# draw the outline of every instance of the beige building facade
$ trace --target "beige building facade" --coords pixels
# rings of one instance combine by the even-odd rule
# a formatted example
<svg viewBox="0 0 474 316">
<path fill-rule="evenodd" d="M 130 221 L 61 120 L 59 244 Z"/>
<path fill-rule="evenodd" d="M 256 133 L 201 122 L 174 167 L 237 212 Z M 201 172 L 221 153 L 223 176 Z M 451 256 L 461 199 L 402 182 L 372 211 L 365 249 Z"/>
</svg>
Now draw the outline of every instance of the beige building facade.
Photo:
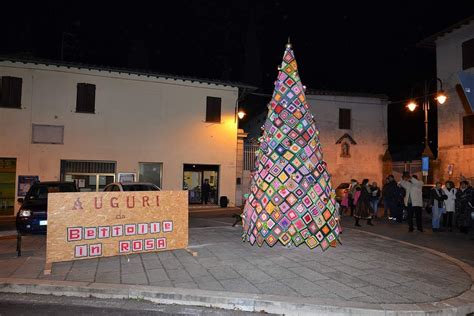
<svg viewBox="0 0 474 316">
<path fill-rule="evenodd" d="M 189 203 L 202 203 L 201 185 L 207 178 L 211 186 L 210 203 L 217 203 L 220 196 L 227 196 L 231 206 L 236 202 L 236 185 L 237 123 L 235 112 L 240 86 L 231 83 L 139 73 L 79 66 L 49 64 L 3 60 L 0 64 L 0 74 L 2 89 L 0 112 L 0 188 L 4 205 L 3 211 L 10 209 L 19 210 L 16 201 L 33 177 L 39 177 L 39 181 L 58 180 L 75 181 L 82 191 L 100 191 L 108 183 L 125 179 L 139 181 L 154 182 L 165 190 L 189 190 Z"/>
</svg>

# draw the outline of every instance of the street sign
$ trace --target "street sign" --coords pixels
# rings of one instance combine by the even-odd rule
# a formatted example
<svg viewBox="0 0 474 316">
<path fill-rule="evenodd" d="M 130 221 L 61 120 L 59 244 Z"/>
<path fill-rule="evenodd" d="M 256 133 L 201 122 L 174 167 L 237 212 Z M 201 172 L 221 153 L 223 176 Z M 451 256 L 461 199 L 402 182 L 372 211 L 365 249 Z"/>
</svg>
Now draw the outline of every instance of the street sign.
<svg viewBox="0 0 474 316">
<path fill-rule="evenodd" d="M 465 95 L 470 105 L 472 111 L 474 111 L 474 74 L 466 72 L 467 71 L 462 71 L 458 73 L 458 76 Z"/>
</svg>

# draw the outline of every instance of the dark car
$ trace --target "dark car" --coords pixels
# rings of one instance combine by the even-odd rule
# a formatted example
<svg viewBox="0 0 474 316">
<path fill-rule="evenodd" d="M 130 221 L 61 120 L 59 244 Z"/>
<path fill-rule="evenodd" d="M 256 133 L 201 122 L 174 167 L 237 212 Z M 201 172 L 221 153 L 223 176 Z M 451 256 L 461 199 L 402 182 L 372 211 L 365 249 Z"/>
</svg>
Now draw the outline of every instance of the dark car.
<svg viewBox="0 0 474 316">
<path fill-rule="evenodd" d="M 342 183 L 340 184 L 339 184 L 335 191 L 336 195 L 336 199 L 339 203 L 348 195 L 350 186 L 350 183 Z"/>
<path fill-rule="evenodd" d="M 47 215 L 48 193 L 64 192 L 78 192 L 74 182 L 37 182 L 32 185 L 29 190 L 24 199 L 22 197 L 17 200 L 22 203 L 22 204 L 16 218 L 16 226 L 19 233 L 24 234 L 46 233 L 47 229 Z"/>
</svg>

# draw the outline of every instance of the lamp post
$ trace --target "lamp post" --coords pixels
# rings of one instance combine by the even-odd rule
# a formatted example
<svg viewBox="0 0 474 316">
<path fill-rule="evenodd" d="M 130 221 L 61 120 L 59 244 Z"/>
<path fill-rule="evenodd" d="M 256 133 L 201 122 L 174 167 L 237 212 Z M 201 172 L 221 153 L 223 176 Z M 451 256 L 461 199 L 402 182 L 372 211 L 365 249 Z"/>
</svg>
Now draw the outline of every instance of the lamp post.
<svg viewBox="0 0 474 316">
<path fill-rule="evenodd" d="M 429 159 L 433 159 L 434 156 L 429 146 L 428 123 L 429 125 L 428 116 L 428 112 L 430 108 L 430 97 L 436 95 L 435 100 L 440 104 L 444 104 L 447 98 L 446 94 L 444 93 L 441 79 L 437 78 L 434 78 L 430 81 L 424 81 L 423 100 L 422 106 L 424 113 L 424 123 L 425 127 L 424 148 L 422 155 L 422 170 L 424 178 L 426 184 L 427 183 L 428 177 L 428 164 Z M 430 84 L 434 82 L 440 82 L 440 89 L 435 93 L 430 94 L 429 91 Z M 415 100 L 411 100 L 407 105 L 408 109 L 413 112 L 418 106 Z"/>
</svg>

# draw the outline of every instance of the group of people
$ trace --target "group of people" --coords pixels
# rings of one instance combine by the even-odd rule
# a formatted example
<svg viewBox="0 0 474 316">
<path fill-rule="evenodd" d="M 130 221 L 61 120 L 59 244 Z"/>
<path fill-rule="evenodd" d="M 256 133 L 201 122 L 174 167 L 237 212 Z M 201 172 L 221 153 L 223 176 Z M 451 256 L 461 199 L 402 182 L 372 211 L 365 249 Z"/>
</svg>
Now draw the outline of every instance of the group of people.
<svg viewBox="0 0 474 316">
<path fill-rule="evenodd" d="M 376 217 L 377 215 L 378 206 L 381 194 L 381 191 L 376 182 L 369 183 L 369 179 L 364 179 L 360 185 L 356 180 L 352 178 L 348 193 L 341 201 L 342 212 L 350 208 L 351 216 L 355 217 L 355 225 L 360 227 L 360 219 L 366 219 L 368 225 L 373 225 L 372 218 Z"/>
<path fill-rule="evenodd" d="M 341 211 L 350 210 L 350 214 L 355 218 L 355 226 L 360 226 L 361 219 L 367 220 L 367 225 L 373 225 L 372 219 L 378 216 L 378 202 L 382 199 L 384 207 L 384 216 L 399 223 L 403 221 L 405 211 L 410 233 L 415 230 L 415 222 L 417 231 L 423 232 L 422 214 L 423 206 L 423 182 L 415 175 L 404 172 L 401 179 L 398 183 L 392 174 L 388 176 L 381 190 L 374 181 L 371 185 L 368 179 L 364 179 L 360 184 L 353 178 L 347 194 L 341 201 Z M 451 232 L 455 226 L 462 232 L 468 233 L 474 221 L 471 214 L 474 214 L 474 190 L 467 181 L 462 181 L 457 189 L 452 181 L 447 181 L 444 186 L 438 181 L 435 186 L 430 192 L 427 209 L 432 215 L 432 228 L 433 232 L 441 231 L 441 221 Z"/>
<path fill-rule="evenodd" d="M 432 216 L 432 225 L 433 231 L 441 231 L 441 221 L 444 225 L 449 231 L 453 231 L 454 226 L 458 228 L 463 233 L 469 233 L 469 230 L 472 229 L 472 224 L 474 220 L 471 215 L 474 213 L 474 189 L 470 186 L 468 181 L 464 180 L 460 182 L 460 187 L 456 189 L 454 182 L 448 180 L 443 187 L 441 182 L 437 181 L 435 186 L 430 193 L 430 201 Z"/>
</svg>

